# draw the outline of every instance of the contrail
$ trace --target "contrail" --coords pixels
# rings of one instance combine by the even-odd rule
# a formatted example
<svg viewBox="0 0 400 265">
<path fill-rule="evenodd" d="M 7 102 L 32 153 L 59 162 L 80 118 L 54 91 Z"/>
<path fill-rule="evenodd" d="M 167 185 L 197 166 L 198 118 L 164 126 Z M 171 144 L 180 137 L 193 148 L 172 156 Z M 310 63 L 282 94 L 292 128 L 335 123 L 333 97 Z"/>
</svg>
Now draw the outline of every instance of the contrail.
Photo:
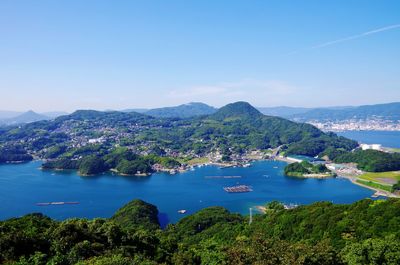
<svg viewBox="0 0 400 265">
<path fill-rule="evenodd" d="M 311 47 L 300 50 L 297 50 L 284 54 L 284 56 L 289 56 L 300 53 L 301 52 L 309 51 L 315 49 L 323 48 L 329 46 L 344 42 L 360 38 L 370 35 L 375 34 L 386 31 L 395 29 L 400 28 L 400 24 L 394 24 L 396 25 L 392 25 L 372 30 L 359 34 L 340 39 L 335 40 L 316 45 Z"/>
<path fill-rule="evenodd" d="M 344 38 L 331 41 L 317 45 L 316 45 L 310 48 L 312 49 L 316 49 L 325 47 L 333 45 L 339 43 L 364 37 L 370 35 L 386 31 L 398 28 L 400 28 L 400 24 L 394 24 L 396 25 L 392 25 L 365 32 L 360 34 L 355 35 Z"/>
</svg>

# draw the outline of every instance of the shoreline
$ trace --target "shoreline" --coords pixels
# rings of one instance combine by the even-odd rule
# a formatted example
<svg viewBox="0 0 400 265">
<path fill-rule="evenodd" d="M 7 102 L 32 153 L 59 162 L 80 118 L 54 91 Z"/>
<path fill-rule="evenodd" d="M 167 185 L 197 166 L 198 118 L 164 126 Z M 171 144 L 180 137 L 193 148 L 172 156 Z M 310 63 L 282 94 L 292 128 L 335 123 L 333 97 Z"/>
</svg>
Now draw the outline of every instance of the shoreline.
<svg viewBox="0 0 400 265">
<path fill-rule="evenodd" d="M 393 193 L 387 191 L 381 190 L 377 188 L 371 187 L 367 185 L 357 182 L 357 178 L 352 176 L 338 176 L 341 178 L 349 180 L 352 183 L 359 186 L 375 191 L 375 193 L 370 197 L 377 197 L 381 196 L 391 198 L 400 198 L 400 195 L 397 195 Z"/>
</svg>

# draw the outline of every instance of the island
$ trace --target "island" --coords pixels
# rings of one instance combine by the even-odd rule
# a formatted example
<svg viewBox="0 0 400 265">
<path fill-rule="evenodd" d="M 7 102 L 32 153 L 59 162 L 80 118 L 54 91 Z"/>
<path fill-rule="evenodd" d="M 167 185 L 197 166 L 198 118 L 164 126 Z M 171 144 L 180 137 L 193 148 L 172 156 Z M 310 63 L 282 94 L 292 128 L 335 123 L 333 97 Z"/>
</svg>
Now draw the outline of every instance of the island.
<svg viewBox="0 0 400 265">
<path fill-rule="evenodd" d="M 330 170 L 323 164 L 318 164 L 314 165 L 307 161 L 301 161 L 303 162 L 298 162 L 292 163 L 286 166 L 284 170 L 284 174 L 287 176 L 295 177 L 308 178 L 323 178 L 334 177 L 336 173 L 334 173 Z"/>
</svg>

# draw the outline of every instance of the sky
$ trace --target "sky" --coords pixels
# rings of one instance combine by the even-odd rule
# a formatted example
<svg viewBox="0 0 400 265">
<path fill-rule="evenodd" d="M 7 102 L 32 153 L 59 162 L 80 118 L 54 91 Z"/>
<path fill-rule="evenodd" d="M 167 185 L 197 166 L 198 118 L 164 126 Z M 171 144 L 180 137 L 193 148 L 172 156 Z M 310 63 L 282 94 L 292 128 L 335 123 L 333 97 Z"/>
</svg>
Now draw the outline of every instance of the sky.
<svg viewBox="0 0 400 265">
<path fill-rule="evenodd" d="M 71 111 L 78 109 L 119 109 L 170 106 L 191 102 L 202 102 L 218 107 L 234 101 L 247 101 L 258 107 L 285 106 L 320 107 L 325 106 L 360 105 L 400 101 L 400 1 L 336 0 L 291 0 L 242 0 L 154 1 L 150 0 L 116 1 L 89 0 L 38 1 L 2 0 L 0 4 L 0 110 Z"/>
</svg>

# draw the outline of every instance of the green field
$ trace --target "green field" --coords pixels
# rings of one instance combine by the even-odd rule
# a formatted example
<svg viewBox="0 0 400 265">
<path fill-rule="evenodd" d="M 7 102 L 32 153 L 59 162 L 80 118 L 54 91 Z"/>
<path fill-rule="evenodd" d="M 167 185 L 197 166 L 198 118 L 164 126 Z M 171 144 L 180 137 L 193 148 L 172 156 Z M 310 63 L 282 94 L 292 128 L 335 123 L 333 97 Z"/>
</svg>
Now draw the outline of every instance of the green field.
<svg viewBox="0 0 400 265">
<path fill-rule="evenodd" d="M 388 148 L 389 151 L 393 152 L 400 153 L 400 148 Z"/>
<path fill-rule="evenodd" d="M 370 187 L 386 191 L 391 192 L 392 192 L 392 186 L 390 185 L 381 184 L 376 182 L 369 181 L 367 180 L 357 179 L 356 182 Z"/>
<path fill-rule="evenodd" d="M 400 181 L 400 172 L 398 171 L 392 171 L 388 172 L 371 172 L 365 173 L 359 177 L 360 179 L 370 181 L 377 182 L 383 184 L 390 185 L 392 184 L 386 183 L 385 183 L 384 179 L 389 179 L 397 181 Z"/>
<path fill-rule="evenodd" d="M 204 157 L 200 158 L 194 158 L 189 160 L 185 159 L 178 159 L 179 162 L 188 164 L 189 165 L 204 164 L 209 162 L 209 159 L 207 157 Z"/>
</svg>

